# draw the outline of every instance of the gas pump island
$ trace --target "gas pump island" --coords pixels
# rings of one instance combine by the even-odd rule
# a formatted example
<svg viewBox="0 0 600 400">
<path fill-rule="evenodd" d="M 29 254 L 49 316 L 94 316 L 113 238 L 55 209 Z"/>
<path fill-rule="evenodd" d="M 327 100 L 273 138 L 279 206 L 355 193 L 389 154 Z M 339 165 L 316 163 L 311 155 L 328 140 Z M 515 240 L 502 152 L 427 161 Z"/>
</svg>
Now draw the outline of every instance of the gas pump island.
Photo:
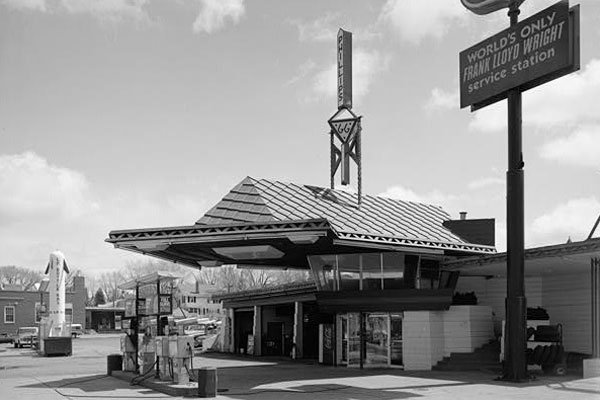
<svg viewBox="0 0 600 400">
<path fill-rule="evenodd" d="M 135 290 L 135 298 L 127 302 L 122 327 L 125 334 L 121 337 L 122 370 L 137 374 L 136 379 L 154 378 L 163 381 L 171 381 L 177 384 L 186 384 L 197 379 L 192 376 L 194 348 L 194 341 L 192 336 L 184 336 L 184 323 L 175 324 L 173 317 L 173 295 L 174 281 L 181 277 L 167 272 L 155 272 L 124 284 L 119 287 L 124 290 Z"/>
</svg>

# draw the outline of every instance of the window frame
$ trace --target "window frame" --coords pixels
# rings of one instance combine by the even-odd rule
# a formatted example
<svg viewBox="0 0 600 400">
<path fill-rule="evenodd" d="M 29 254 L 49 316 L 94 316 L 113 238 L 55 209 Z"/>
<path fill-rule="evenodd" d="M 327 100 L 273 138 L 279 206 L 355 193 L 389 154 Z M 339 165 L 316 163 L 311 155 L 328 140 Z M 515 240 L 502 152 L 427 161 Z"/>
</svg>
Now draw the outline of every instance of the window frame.
<svg viewBox="0 0 600 400">
<path fill-rule="evenodd" d="M 7 324 L 15 324 L 16 322 L 16 307 L 13 305 L 6 305 L 8 306 L 4 306 L 4 323 Z M 12 309 L 12 321 L 8 321 L 7 318 L 7 309 Z"/>
</svg>

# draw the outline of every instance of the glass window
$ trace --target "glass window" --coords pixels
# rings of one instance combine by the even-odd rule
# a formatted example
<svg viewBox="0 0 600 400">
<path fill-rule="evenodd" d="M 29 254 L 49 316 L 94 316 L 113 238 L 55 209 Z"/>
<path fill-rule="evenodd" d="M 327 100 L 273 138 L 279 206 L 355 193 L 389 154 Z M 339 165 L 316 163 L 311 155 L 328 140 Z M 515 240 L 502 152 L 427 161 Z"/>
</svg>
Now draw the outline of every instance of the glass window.
<svg viewBox="0 0 600 400">
<path fill-rule="evenodd" d="M 4 309 L 4 323 L 15 323 L 15 307 L 13 306 L 5 306 Z"/>
<path fill-rule="evenodd" d="M 309 263 L 316 283 L 320 290 L 338 290 L 337 271 L 337 260 L 335 255 L 313 255 L 308 257 Z"/>
<path fill-rule="evenodd" d="M 406 255 L 404 261 L 405 264 L 404 269 L 404 283 L 403 288 L 416 288 L 416 284 L 417 272 L 419 264 L 419 256 L 415 255 Z"/>
<path fill-rule="evenodd" d="M 420 268 L 420 289 L 434 289 L 439 287 L 440 273 L 440 265 L 438 260 L 425 259 L 421 259 Z"/>
<path fill-rule="evenodd" d="M 362 290 L 381 290 L 382 288 L 381 258 L 381 253 L 368 253 L 362 255 L 363 281 Z"/>
<path fill-rule="evenodd" d="M 382 254 L 383 283 L 383 289 L 389 290 L 390 289 L 400 289 L 404 288 L 404 283 L 405 257 L 403 253 L 388 252 Z"/>
<path fill-rule="evenodd" d="M 340 277 L 341 289 L 343 291 L 356 291 L 360 290 L 360 254 L 343 254 L 338 256 L 338 265 Z"/>
</svg>

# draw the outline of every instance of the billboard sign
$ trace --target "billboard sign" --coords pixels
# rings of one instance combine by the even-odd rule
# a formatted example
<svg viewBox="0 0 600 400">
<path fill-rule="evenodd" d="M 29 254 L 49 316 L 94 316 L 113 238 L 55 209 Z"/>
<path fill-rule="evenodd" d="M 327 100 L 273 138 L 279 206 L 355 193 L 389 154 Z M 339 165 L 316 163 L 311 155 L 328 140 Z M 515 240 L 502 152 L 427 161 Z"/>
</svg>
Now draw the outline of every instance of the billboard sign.
<svg viewBox="0 0 600 400">
<path fill-rule="evenodd" d="M 460 104 L 461 108 L 471 105 L 476 109 L 506 98 L 506 91 L 517 87 L 526 90 L 579 69 L 579 26 L 578 22 L 579 8 L 575 7 L 570 13 L 568 1 L 563 0 L 503 31 L 461 52 L 459 58 Z"/>
<path fill-rule="evenodd" d="M 338 109 L 345 108 L 352 108 L 352 33 L 341 29 L 339 29 L 337 39 L 337 63 L 338 101 Z"/>
</svg>

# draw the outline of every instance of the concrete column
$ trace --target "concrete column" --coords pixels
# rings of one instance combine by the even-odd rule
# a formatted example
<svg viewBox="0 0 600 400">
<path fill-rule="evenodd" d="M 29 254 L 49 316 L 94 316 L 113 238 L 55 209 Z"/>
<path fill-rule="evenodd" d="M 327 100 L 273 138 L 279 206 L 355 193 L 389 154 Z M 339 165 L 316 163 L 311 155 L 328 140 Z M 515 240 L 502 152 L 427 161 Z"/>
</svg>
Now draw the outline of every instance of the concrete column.
<svg viewBox="0 0 600 400">
<path fill-rule="evenodd" d="M 293 343 L 294 343 L 292 355 L 293 359 L 299 359 L 303 357 L 303 306 L 302 302 L 295 302 L 294 324 L 293 331 Z"/>
<path fill-rule="evenodd" d="M 254 346 L 254 355 L 258 356 L 262 356 L 262 306 L 254 306 L 254 322 L 253 326 Z"/>
<path fill-rule="evenodd" d="M 234 333 L 235 332 L 234 325 L 234 309 L 224 309 L 223 312 L 224 316 L 223 320 L 222 345 L 223 352 L 227 352 L 234 353 Z"/>
</svg>

